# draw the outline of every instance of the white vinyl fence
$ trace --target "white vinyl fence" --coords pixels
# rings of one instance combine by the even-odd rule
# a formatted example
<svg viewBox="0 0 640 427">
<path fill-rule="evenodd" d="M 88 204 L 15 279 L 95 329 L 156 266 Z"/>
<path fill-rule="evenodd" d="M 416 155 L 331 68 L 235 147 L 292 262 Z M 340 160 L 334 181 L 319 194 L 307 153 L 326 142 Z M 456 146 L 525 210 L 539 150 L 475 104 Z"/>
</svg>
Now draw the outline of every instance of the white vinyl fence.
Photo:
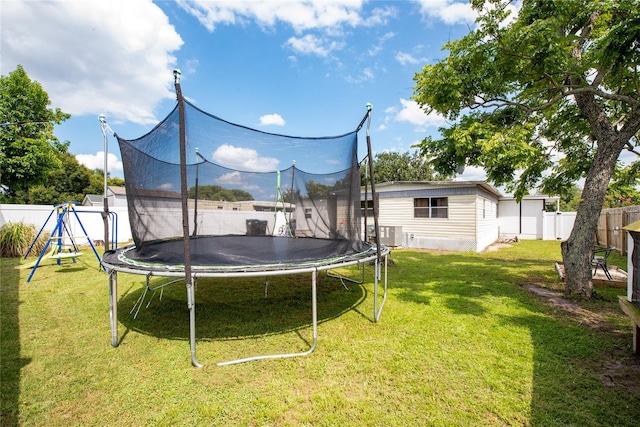
<svg viewBox="0 0 640 427">
<path fill-rule="evenodd" d="M 52 205 L 32 205 L 0 204 L 0 226 L 10 222 L 23 222 L 27 224 L 33 224 L 39 231 L 44 225 L 44 230 L 51 232 L 56 227 L 58 217 Z M 77 205 L 74 209 L 88 236 L 93 241 L 104 240 L 104 224 L 101 214 L 103 207 L 83 206 Z M 117 220 L 117 243 L 126 243 L 132 239 L 127 207 L 110 207 L 110 211 L 114 213 Z M 74 236 L 84 236 L 82 228 L 73 214 L 70 214 L 69 231 Z M 109 240 L 113 240 L 111 223 Z M 78 239 L 78 244 L 83 244 L 82 239 Z"/>
<path fill-rule="evenodd" d="M 566 240 L 568 239 L 573 228 L 576 216 L 576 212 L 543 212 L 542 231 L 542 240 Z"/>
</svg>

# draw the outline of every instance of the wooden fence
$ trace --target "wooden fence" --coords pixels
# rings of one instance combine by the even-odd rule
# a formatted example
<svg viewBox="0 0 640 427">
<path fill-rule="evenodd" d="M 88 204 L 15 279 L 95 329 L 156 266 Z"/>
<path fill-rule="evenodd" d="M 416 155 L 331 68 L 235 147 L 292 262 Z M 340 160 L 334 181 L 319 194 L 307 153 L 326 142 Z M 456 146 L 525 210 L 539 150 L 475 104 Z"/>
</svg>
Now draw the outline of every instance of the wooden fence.
<svg viewBox="0 0 640 427">
<path fill-rule="evenodd" d="M 597 232 L 597 239 L 598 245 L 605 246 L 612 246 L 619 250 L 622 255 L 626 255 L 627 243 L 627 233 L 622 228 L 627 225 L 640 220 L 640 206 L 627 206 L 629 207 L 617 208 L 603 209 L 599 217 Z"/>
</svg>

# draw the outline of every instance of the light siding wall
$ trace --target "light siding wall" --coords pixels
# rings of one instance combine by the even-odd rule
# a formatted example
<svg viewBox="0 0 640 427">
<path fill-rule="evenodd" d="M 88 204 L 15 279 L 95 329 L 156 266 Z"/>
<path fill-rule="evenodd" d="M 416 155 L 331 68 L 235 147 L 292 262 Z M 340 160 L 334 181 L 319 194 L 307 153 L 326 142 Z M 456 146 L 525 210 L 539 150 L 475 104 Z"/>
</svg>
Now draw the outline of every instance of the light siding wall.
<svg viewBox="0 0 640 427">
<path fill-rule="evenodd" d="M 477 198 L 477 237 L 478 251 L 482 250 L 493 243 L 498 239 L 499 235 L 497 212 L 497 200 L 492 198 L 482 197 Z"/>
<path fill-rule="evenodd" d="M 448 208 L 449 218 L 414 218 L 414 198 L 398 198 L 380 199 L 380 207 L 379 222 L 381 226 L 402 226 L 405 233 L 414 233 L 426 236 L 452 238 L 475 239 L 476 235 L 475 220 L 475 195 L 464 195 L 462 196 L 448 196 L 449 210 Z"/>
<path fill-rule="evenodd" d="M 476 235 L 477 231 L 476 224 L 476 195 L 456 195 L 448 197 L 448 218 L 414 218 L 414 197 L 398 198 L 380 198 L 379 213 L 379 225 L 384 226 L 401 226 L 405 241 L 405 246 L 421 248 L 449 250 L 465 250 L 478 251 L 479 249 Z"/>
<path fill-rule="evenodd" d="M 402 232 L 402 246 L 408 247 L 457 251 L 481 251 L 496 241 L 499 236 L 498 208 L 499 194 L 484 183 L 466 182 L 459 183 L 449 182 L 395 182 L 393 183 L 384 183 L 377 188 L 379 199 L 379 223 L 381 227 L 396 227 L 396 233 Z M 414 218 L 414 199 L 424 197 L 446 197 L 448 201 L 448 218 Z"/>
<path fill-rule="evenodd" d="M 520 205 L 514 200 L 501 200 L 499 207 L 499 231 L 500 237 L 511 238 L 520 234 Z"/>
<path fill-rule="evenodd" d="M 523 239 L 534 239 L 541 240 L 543 235 L 542 218 L 544 210 L 544 201 L 540 200 L 536 200 L 534 201 L 523 201 L 522 205 L 523 209 L 522 224 L 522 231 L 520 237 Z"/>
<path fill-rule="evenodd" d="M 529 199 L 525 198 L 519 203 L 514 199 L 504 199 L 500 200 L 499 220 L 500 232 L 500 237 L 505 238 L 511 238 L 515 236 L 521 239 L 543 239 L 543 217 L 545 200 L 542 198 Z"/>
</svg>

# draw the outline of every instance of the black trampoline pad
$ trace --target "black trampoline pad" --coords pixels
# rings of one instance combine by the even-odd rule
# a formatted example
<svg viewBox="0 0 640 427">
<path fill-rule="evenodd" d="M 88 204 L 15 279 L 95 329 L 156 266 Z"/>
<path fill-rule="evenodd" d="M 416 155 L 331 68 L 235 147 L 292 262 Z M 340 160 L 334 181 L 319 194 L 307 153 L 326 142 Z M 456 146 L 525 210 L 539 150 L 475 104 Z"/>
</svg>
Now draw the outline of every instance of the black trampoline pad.
<svg viewBox="0 0 640 427">
<path fill-rule="evenodd" d="M 254 270 L 280 268 L 292 268 L 314 264 L 329 264 L 334 261 L 369 256 L 375 251 L 371 244 L 361 242 L 355 249 L 348 239 L 318 239 L 263 236 L 203 236 L 190 239 L 191 265 L 196 270 L 214 270 L 225 269 L 238 270 L 249 269 Z M 181 268 L 184 264 L 184 244 L 182 238 L 148 243 L 141 248 L 129 246 L 105 253 L 103 261 L 111 266 L 157 270 Z"/>
</svg>

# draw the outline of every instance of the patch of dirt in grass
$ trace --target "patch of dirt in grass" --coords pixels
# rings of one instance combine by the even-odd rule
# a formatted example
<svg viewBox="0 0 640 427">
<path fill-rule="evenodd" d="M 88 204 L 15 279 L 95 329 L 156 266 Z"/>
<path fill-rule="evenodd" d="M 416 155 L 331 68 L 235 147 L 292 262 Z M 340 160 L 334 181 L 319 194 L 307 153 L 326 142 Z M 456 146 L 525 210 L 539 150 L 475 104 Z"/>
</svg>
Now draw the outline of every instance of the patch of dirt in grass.
<svg viewBox="0 0 640 427">
<path fill-rule="evenodd" d="M 621 360 L 611 359 L 605 360 L 603 368 L 604 372 L 600 373 L 602 384 L 609 387 L 615 387 L 623 389 L 640 396 L 640 358 L 636 357 L 633 359 L 627 360 L 623 359 Z"/>
<path fill-rule="evenodd" d="M 506 243 L 497 242 L 485 248 L 483 252 L 494 252 L 504 248 L 508 248 L 513 246 L 512 244 Z"/>
<path fill-rule="evenodd" d="M 602 362 L 595 362 L 593 368 L 598 372 L 603 385 L 609 387 L 615 387 L 633 394 L 637 396 L 640 395 L 640 357 L 620 348 L 613 348 L 610 354 L 606 354 Z M 609 322 L 606 315 L 610 310 L 604 309 L 600 312 L 592 311 L 580 306 L 577 302 L 564 298 L 562 292 L 540 287 L 543 283 L 534 278 L 528 284 L 523 284 L 524 289 L 546 301 L 550 305 L 561 310 L 577 322 L 602 333 L 619 333 L 620 329 Z"/>
<path fill-rule="evenodd" d="M 560 292 L 558 292 L 531 284 L 524 285 L 524 287 L 527 291 L 536 295 L 546 300 L 551 305 L 564 311 L 580 323 L 595 329 L 599 329 L 608 325 L 604 316 L 598 313 L 582 308 L 575 302 L 564 298 Z"/>
</svg>

